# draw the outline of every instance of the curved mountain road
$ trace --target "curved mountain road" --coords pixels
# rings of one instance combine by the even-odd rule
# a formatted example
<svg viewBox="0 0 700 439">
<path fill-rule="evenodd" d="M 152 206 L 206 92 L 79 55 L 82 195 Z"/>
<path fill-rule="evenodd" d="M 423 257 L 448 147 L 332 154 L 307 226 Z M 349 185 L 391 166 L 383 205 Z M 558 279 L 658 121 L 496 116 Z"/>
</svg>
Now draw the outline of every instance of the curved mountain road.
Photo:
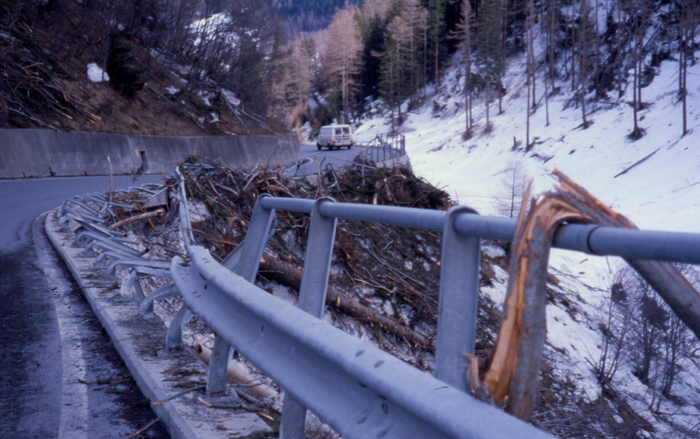
<svg viewBox="0 0 700 439">
<path fill-rule="evenodd" d="M 77 177 L 12 180 L 0 180 L 0 328 L 0 346 L 4 347 L 0 361 L 0 437 L 25 438 L 104 438 L 125 437 L 153 419 L 154 415 L 143 403 L 143 398 L 75 283 L 46 239 L 41 221 L 34 221 L 44 212 L 54 208 L 73 195 L 109 189 L 109 177 Z M 131 177 L 115 177 L 115 189 L 135 185 Z M 168 438 L 164 428 L 156 427 L 143 437 Z M 136 185 L 159 181 L 161 177 L 149 176 L 140 178 Z"/>
<path fill-rule="evenodd" d="M 73 279 L 47 240 L 43 230 L 42 214 L 59 206 L 66 199 L 78 194 L 108 190 L 110 177 L 69 177 L 8 180 L 0 180 L 0 321 L 0 344 L 4 349 L 0 364 L 0 437 L 25 438 L 113 438 L 126 436 L 152 420 L 154 415 L 139 398 L 143 398 Z M 330 163 L 336 169 L 348 165 L 364 149 L 356 145 L 350 149 L 319 151 L 316 146 L 301 144 L 300 150 L 302 157 L 308 157 L 324 165 Z M 114 190 L 160 181 L 159 176 L 144 176 L 135 181 L 130 176 L 116 176 L 114 180 Z M 163 438 L 169 437 L 164 428 L 158 426 L 140 437 Z M 308 166 L 318 169 L 313 160 Z"/>
</svg>

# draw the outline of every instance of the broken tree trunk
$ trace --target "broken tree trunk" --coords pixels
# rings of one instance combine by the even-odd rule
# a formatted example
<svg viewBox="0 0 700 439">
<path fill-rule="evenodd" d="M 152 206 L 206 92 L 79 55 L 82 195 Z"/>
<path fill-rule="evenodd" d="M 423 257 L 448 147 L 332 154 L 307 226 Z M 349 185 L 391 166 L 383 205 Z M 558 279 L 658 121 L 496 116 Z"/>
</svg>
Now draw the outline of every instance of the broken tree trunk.
<svg viewBox="0 0 700 439">
<path fill-rule="evenodd" d="M 533 409 L 539 379 L 540 363 L 546 335 L 546 319 L 545 308 L 547 271 L 549 251 L 556 227 L 564 221 L 587 220 L 576 209 L 556 197 L 546 196 L 538 202 L 533 201 L 529 211 L 521 210 L 513 243 L 513 256 L 509 266 L 510 275 L 504 307 L 504 317 L 500 325 L 496 346 L 484 379 L 496 402 L 500 402 L 508 396 L 507 411 L 522 419 L 529 419 Z M 530 191 L 529 186 L 522 201 L 526 205 Z"/>
<path fill-rule="evenodd" d="M 624 260 L 641 275 L 696 336 L 700 340 L 700 294 L 684 277 L 676 266 L 671 263 L 651 260 L 626 259 Z M 555 170 L 554 174 L 559 180 L 565 190 L 561 195 L 575 204 L 598 224 L 605 226 L 637 228 L 630 220 L 614 212 L 560 172 Z"/>
<path fill-rule="evenodd" d="M 553 173 L 559 182 L 554 191 L 547 193 L 539 200 L 533 200 L 528 213 L 523 209 L 518 219 L 514 241 L 507 294 L 504 305 L 504 317 L 499 328 L 498 339 L 488 368 L 484 375 L 483 384 L 475 380 L 475 370 L 470 370 L 472 389 L 486 398 L 492 398 L 497 403 L 508 397 L 506 411 L 524 420 L 530 420 L 538 387 L 541 358 L 546 334 L 546 279 L 549 252 L 555 231 L 562 222 L 576 222 L 595 223 L 605 226 L 636 228 L 630 220 L 616 213 L 556 169 Z M 630 265 L 637 270 L 700 339 L 700 295 L 673 264 L 654 261 L 626 260 Z M 524 206 L 529 197 L 529 187 L 523 199 Z M 474 369 L 476 363 L 472 362 L 470 369 Z"/>
</svg>

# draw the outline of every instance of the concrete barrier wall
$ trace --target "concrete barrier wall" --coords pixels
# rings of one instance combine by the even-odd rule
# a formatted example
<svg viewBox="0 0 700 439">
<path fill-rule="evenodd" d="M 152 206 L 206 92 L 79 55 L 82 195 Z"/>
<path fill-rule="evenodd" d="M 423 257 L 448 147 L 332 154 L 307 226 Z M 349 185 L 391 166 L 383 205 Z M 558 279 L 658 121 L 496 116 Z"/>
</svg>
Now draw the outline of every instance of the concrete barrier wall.
<svg viewBox="0 0 700 439">
<path fill-rule="evenodd" d="M 47 176 L 52 174 L 58 176 L 91 175 L 109 175 L 108 157 L 110 157 L 114 174 L 128 174 L 142 168 L 145 174 L 170 173 L 178 163 L 193 155 L 206 160 L 218 160 L 229 166 L 249 169 L 259 165 L 266 167 L 284 166 L 300 159 L 299 147 L 295 136 L 249 136 L 191 137 L 157 136 L 79 132 L 69 132 L 30 129 L 26 130 L 0 129 L 0 178 L 13 178 Z"/>
</svg>

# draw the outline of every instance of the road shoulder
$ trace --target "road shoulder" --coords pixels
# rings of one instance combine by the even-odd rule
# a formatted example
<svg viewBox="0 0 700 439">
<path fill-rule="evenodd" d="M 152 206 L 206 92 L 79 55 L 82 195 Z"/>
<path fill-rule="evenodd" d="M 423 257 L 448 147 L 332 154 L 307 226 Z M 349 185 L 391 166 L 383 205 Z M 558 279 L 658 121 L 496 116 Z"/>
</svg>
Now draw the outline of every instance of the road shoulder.
<svg viewBox="0 0 700 439">
<path fill-rule="evenodd" d="M 105 275 L 106 267 L 96 266 L 94 257 L 82 256 L 84 249 L 75 246 L 75 236 L 72 232 L 62 230 L 57 224 L 54 210 L 47 214 L 45 226 L 47 236 L 70 270 L 131 373 L 144 394 L 152 402 L 161 401 L 180 392 L 188 386 L 200 384 L 206 375 L 206 367 L 189 351 L 169 351 L 165 346 L 166 328 L 160 319 L 144 320 L 139 314 L 139 304 L 119 294 L 119 289 L 114 287 L 114 280 Z M 224 434 L 228 437 L 243 437 L 255 432 L 269 431 L 269 427 L 255 413 L 236 413 L 231 410 L 208 408 L 198 400 L 199 392 L 192 392 L 152 408 L 166 425 L 172 437 L 186 439 L 218 437 Z M 185 381 L 177 377 L 189 376 Z"/>
</svg>

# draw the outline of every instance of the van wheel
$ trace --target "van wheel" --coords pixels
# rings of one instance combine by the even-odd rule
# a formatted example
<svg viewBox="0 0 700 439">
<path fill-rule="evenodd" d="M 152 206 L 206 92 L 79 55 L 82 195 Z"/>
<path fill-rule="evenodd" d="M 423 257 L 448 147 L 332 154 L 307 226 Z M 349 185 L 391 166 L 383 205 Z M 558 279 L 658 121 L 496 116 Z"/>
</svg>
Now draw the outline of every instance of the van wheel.
<svg viewBox="0 0 700 439">
<path fill-rule="evenodd" d="M 322 147 L 320 143 L 317 143 L 317 148 L 319 151 L 323 148 Z"/>
<path fill-rule="evenodd" d="M 351 145 L 347 145 L 349 146 L 347 147 L 349 151 L 352 147 L 353 145 L 354 144 L 349 144 Z"/>
</svg>

